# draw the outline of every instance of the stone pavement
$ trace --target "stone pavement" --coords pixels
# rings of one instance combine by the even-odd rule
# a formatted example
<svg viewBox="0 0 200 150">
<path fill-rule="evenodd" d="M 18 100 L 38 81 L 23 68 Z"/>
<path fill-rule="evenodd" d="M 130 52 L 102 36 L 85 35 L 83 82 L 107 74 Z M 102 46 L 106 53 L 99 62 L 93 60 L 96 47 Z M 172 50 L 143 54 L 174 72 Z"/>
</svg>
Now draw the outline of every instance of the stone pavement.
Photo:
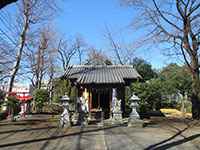
<svg viewBox="0 0 200 150">
<path fill-rule="evenodd" d="M 70 128 L 66 129 L 61 129 L 57 128 L 57 122 L 54 120 L 50 120 L 51 116 L 47 115 L 35 115 L 28 119 L 19 121 L 12 123 L 5 121 L 0 121 L 0 149 L 3 150 L 71 150 L 140 150 L 144 149 L 149 150 L 159 149 L 186 150 L 200 150 L 200 124 L 197 122 L 173 120 L 165 119 L 161 121 L 154 121 L 158 124 L 152 124 L 143 128 L 139 128 L 127 127 L 126 125 L 110 126 L 99 127 L 96 125 L 90 125 L 86 127 L 74 126 Z"/>
</svg>

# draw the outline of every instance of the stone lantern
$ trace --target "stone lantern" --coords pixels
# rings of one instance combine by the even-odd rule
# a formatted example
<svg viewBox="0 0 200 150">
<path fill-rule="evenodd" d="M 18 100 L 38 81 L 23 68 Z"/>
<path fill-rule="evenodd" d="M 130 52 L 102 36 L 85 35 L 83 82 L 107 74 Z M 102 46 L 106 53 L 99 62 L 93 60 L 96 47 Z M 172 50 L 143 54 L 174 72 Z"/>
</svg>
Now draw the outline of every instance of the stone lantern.
<svg viewBox="0 0 200 150">
<path fill-rule="evenodd" d="M 140 99 L 139 97 L 133 94 L 129 101 L 130 101 L 130 106 L 132 110 L 132 111 L 129 117 L 128 126 L 139 126 L 137 125 L 141 126 L 143 125 L 143 121 L 139 119 L 141 118 L 140 117 L 137 111 L 137 109 L 138 105 L 139 107 L 138 102 Z"/>
<path fill-rule="evenodd" d="M 70 98 L 67 96 L 69 95 L 63 95 L 60 99 L 61 104 L 63 108 L 63 113 L 61 115 L 60 122 L 60 126 L 63 127 L 69 127 L 71 125 L 70 122 L 69 106 L 69 102 Z"/>
</svg>

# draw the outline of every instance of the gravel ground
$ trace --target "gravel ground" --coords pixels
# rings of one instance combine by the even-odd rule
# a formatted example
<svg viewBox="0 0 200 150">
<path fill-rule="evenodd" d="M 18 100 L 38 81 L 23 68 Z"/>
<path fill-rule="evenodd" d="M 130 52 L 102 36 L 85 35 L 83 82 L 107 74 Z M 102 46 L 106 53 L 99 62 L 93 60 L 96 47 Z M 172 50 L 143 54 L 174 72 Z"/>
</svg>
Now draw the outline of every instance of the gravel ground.
<svg viewBox="0 0 200 150">
<path fill-rule="evenodd" d="M 65 129 L 61 129 L 57 128 L 57 122 L 53 120 L 51 115 L 34 115 L 26 119 L 11 123 L 7 121 L 0 121 L 0 149 L 5 150 L 73 150 L 139 150 L 144 150 L 142 149 L 151 150 L 157 149 L 188 150 L 200 150 L 200 122 L 192 121 L 188 119 L 166 118 L 152 118 L 151 122 L 147 126 L 143 128 L 139 127 L 127 127 L 126 125 L 110 126 L 99 127 L 96 125 L 89 125 L 86 127 L 74 126 L 70 128 Z"/>
</svg>

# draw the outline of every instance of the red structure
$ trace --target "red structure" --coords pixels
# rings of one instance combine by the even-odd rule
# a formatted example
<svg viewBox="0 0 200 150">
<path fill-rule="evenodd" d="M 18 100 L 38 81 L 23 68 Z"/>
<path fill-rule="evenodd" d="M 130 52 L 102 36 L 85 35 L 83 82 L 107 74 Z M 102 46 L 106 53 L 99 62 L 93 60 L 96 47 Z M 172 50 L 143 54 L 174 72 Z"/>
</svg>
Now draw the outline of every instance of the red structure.
<svg viewBox="0 0 200 150">
<path fill-rule="evenodd" d="M 21 102 L 26 102 L 32 99 L 32 95 L 31 97 L 30 94 L 27 92 L 11 92 L 7 95 L 12 96 L 17 97 L 15 98 Z"/>
<path fill-rule="evenodd" d="M 22 102 L 26 102 L 32 99 L 32 95 L 31 97 L 28 92 L 18 92 L 16 95 L 16 97 L 18 100 Z"/>
<path fill-rule="evenodd" d="M 32 100 L 32 96 L 30 96 L 29 92 L 11 92 L 7 95 L 16 97 L 16 99 L 20 101 L 20 111 L 19 113 L 21 117 L 25 117 L 27 112 L 28 112 L 29 108 L 29 104 L 31 103 L 27 103 L 31 101 L 29 100 Z"/>
</svg>

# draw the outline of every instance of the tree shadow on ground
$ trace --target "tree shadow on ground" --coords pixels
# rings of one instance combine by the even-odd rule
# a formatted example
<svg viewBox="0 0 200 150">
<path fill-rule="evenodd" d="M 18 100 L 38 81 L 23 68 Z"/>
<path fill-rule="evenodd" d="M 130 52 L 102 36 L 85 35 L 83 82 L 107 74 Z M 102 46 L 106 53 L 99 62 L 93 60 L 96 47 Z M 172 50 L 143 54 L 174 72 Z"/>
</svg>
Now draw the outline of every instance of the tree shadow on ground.
<svg viewBox="0 0 200 150">
<path fill-rule="evenodd" d="M 0 141 L 4 139 L 6 139 L 16 134 L 16 132 L 13 132 L 9 134 L 0 138 Z"/>
<path fill-rule="evenodd" d="M 81 149 L 81 139 L 82 137 L 83 127 L 81 127 L 80 134 L 78 136 L 77 145 L 76 149 Z"/>
<path fill-rule="evenodd" d="M 54 140 L 66 137 L 74 136 L 83 134 L 84 133 L 94 132 L 102 130 L 106 130 L 122 126 L 126 126 L 123 124 L 119 125 L 115 125 L 108 127 L 104 127 L 96 129 L 84 130 L 86 131 L 80 130 L 82 131 L 72 133 L 66 134 L 55 136 L 55 135 L 45 138 L 41 138 L 29 140 L 22 141 L 10 143 L 5 144 L 1 144 L 0 147 L 1 148 L 13 146 L 16 146 L 24 144 L 28 144 L 32 143 L 41 142 L 49 140 Z M 80 149 L 80 141 L 81 135 L 79 139 L 79 144 L 77 143 L 79 146 L 78 146 Z"/>
<path fill-rule="evenodd" d="M 190 136 L 180 140 L 171 142 L 160 146 L 155 147 L 151 147 L 150 149 L 150 147 L 145 149 L 146 150 L 165 150 L 171 148 L 175 146 L 181 145 L 182 144 L 193 140 L 199 137 L 200 137 L 200 134 L 197 134 Z"/>
<path fill-rule="evenodd" d="M 33 128 L 32 128 L 18 129 L 14 130 L 0 131 L 0 134 L 5 134 L 12 133 L 15 132 L 13 133 L 22 132 L 32 131 L 39 130 L 50 129 L 57 128 L 57 126 L 47 126 L 47 127 Z"/>
<path fill-rule="evenodd" d="M 9 126 L 7 125 L 12 126 L 12 125 L 15 126 L 16 124 L 16 126 L 20 125 L 24 126 L 22 125 L 34 125 L 38 124 L 42 122 L 47 122 L 50 120 L 46 119 L 47 120 L 43 119 L 31 119 L 29 120 L 22 120 L 14 122 L 7 121 L 5 122 L 0 122 L 0 126 Z"/>
<path fill-rule="evenodd" d="M 185 122 L 186 126 L 183 130 L 182 128 L 182 130 L 174 126 L 169 124 L 170 127 L 176 129 L 178 132 L 172 136 L 162 141 L 155 144 L 153 144 L 144 149 L 145 150 L 162 150 L 170 148 L 174 146 L 176 146 L 190 141 L 196 139 L 194 138 L 198 138 L 200 135 L 200 134 L 197 134 L 187 137 L 181 134 L 196 124 L 199 124 L 197 123 L 191 125 L 187 122 Z M 177 141 L 175 141 L 168 143 L 166 143 L 176 138 L 176 137 L 181 136 L 183 136 L 181 137 L 185 138 Z"/>
<path fill-rule="evenodd" d="M 163 144 L 175 138 L 180 135 L 189 128 L 188 127 L 184 128 L 183 130 L 181 130 L 174 135 L 158 143 L 151 145 L 144 149 L 147 150 L 151 150 L 162 144 Z"/>
<path fill-rule="evenodd" d="M 47 140 L 42 146 L 40 149 L 41 150 L 43 150 L 49 145 L 50 141 L 51 140 Z M 54 132 L 53 133 L 51 136 L 55 136 L 59 134 L 59 130 L 58 129 Z"/>
</svg>

